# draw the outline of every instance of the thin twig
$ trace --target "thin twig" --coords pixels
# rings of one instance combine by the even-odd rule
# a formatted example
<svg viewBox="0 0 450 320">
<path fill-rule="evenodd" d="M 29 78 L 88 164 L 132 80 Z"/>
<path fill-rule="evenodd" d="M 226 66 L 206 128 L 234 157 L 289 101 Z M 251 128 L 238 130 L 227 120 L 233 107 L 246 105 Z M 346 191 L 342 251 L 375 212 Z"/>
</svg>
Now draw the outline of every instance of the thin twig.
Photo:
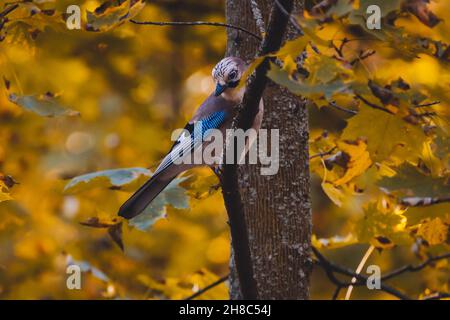
<svg viewBox="0 0 450 320">
<path fill-rule="evenodd" d="M 15 4 L 11 6 L 6 8 L 6 9 L 1 12 L 0 13 L 0 30 L 2 30 L 5 25 L 8 21 L 8 19 L 6 16 L 17 8 L 18 8 L 19 4 Z M 4 38 L 0 38 L 0 41 L 4 40 L 2 39 Z"/>
<path fill-rule="evenodd" d="M 340 58 L 344 58 L 343 50 L 345 45 L 349 42 L 351 41 L 345 37 L 344 37 L 341 42 L 340 46 L 338 48 L 334 43 L 334 41 L 331 41 L 331 43 L 334 49 Z"/>
<path fill-rule="evenodd" d="M 365 52 L 360 52 L 360 54 L 355 59 L 350 62 L 350 65 L 354 66 L 357 62 L 362 61 L 376 54 L 376 51 L 374 50 L 369 50 Z"/>
<path fill-rule="evenodd" d="M 329 105 L 334 108 L 341 111 L 354 115 L 356 115 L 358 112 L 354 110 L 348 109 L 345 108 L 338 105 L 337 105 L 335 101 L 331 101 L 330 103 L 329 101 Z"/>
<path fill-rule="evenodd" d="M 437 292 L 435 293 L 434 293 L 422 298 L 422 300 L 439 300 L 443 298 L 450 298 L 450 293 L 447 293 Z"/>
<path fill-rule="evenodd" d="M 227 275 L 222 277 L 209 285 L 193 294 L 185 299 L 186 300 L 192 300 L 197 297 L 203 294 L 213 288 L 217 286 L 226 281 L 228 280 L 229 274 Z"/>
<path fill-rule="evenodd" d="M 436 116 L 438 114 L 435 112 L 425 112 L 421 113 L 415 114 L 415 116 L 420 117 L 431 117 L 431 118 Z"/>
<path fill-rule="evenodd" d="M 412 107 L 417 108 L 430 107 L 441 103 L 441 101 L 434 101 L 434 102 L 422 104 L 415 105 Z"/>
<path fill-rule="evenodd" d="M 168 22 L 146 21 L 138 21 L 131 19 L 130 22 L 135 24 L 142 25 L 166 26 L 208 26 L 223 27 L 238 30 L 250 35 L 261 42 L 262 38 L 254 33 L 244 28 L 225 23 L 216 22 L 196 21 L 187 21 L 183 22 L 179 21 Z"/>
<path fill-rule="evenodd" d="M 361 286 L 366 285 L 368 277 L 363 275 L 354 273 L 353 271 L 338 265 L 325 258 L 316 248 L 312 247 L 313 252 L 318 260 L 318 265 L 322 267 L 332 283 L 336 285 L 336 289 L 333 295 L 333 299 L 336 299 L 342 288 L 350 285 L 357 286 Z M 404 300 L 412 299 L 398 290 L 390 286 L 383 283 L 383 282 L 408 272 L 416 272 L 437 261 L 450 258 L 450 253 L 446 253 L 438 256 L 430 257 L 425 261 L 417 265 L 407 265 L 393 271 L 381 277 L 380 281 L 381 283 L 381 290 L 392 295 Z M 450 293 L 439 293 L 439 292 L 423 298 L 423 300 L 430 300 L 450 297 Z M 347 283 L 336 278 L 335 273 L 338 273 L 349 277 L 353 277 L 358 280 L 354 283 Z"/>
<path fill-rule="evenodd" d="M 381 111 L 386 112 L 393 115 L 394 113 L 392 111 L 380 106 L 373 103 L 372 103 L 358 94 L 354 94 L 356 95 L 354 96 L 363 102 L 370 107 Z"/>
<path fill-rule="evenodd" d="M 381 281 L 385 281 L 389 279 L 391 279 L 400 275 L 407 272 L 415 272 L 419 271 L 423 269 L 434 262 L 441 260 L 450 258 L 450 253 L 445 253 L 447 254 L 444 254 L 428 258 L 428 259 L 418 265 L 414 266 L 415 265 L 409 265 L 401 267 L 389 273 L 382 277 L 381 276 Z"/>
<path fill-rule="evenodd" d="M 333 294 L 332 299 L 333 300 L 337 300 L 338 297 L 340 292 L 341 291 L 343 287 L 339 285 L 336 285 L 336 288 Z"/>
<path fill-rule="evenodd" d="M 337 147 L 333 147 L 333 148 L 325 152 L 321 152 L 310 156 L 309 159 L 310 160 L 311 160 L 318 157 L 323 158 L 324 156 L 331 155 Z"/>
<path fill-rule="evenodd" d="M 450 197 L 407 197 L 409 198 L 404 198 L 400 200 L 400 204 L 401 204 L 408 207 L 422 207 L 434 205 L 443 203 L 450 202 Z"/>
<path fill-rule="evenodd" d="M 357 274 L 351 270 L 347 269 L 332 262 L 326 259 L 316 248 L 312 247 L 312 249 L 319 262 L 319 264 L 325 271 L 330 280 L 335 284 L 342 287 L 347 286 L 351 284 L 355 286 L 361 286 L 366 284 L 368 277 L 360 274 Z M 392 287 L 381 282 L 381 290 L 403 300 L 410 300 L 413 299 L 398 290 Z M 335 272 L 343 275 L 351 277 L 355 277 L 358 281 L 354 283 L 345 283 L 336 278 L 334 274 Z"/>
<path fill-rule="evenodd" d="M 15 4 L 11 6 L 6 8 L 6 9 L 1 12 L 0 13 L 0 18 L 3 18 L 7 15 L 13 11 L 18 8 L 19 4 Z"/>
</svg>

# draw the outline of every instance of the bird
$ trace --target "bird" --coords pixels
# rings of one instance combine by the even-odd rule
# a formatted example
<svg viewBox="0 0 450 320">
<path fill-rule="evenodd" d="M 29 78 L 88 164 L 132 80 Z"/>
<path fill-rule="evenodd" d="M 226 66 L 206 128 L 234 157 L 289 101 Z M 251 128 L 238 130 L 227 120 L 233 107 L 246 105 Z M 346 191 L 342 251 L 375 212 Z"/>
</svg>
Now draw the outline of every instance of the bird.
<svg viewBox="0 0 450 320">
<path fill-rule="evenodd" d="M 145 209 L 169 184 L 174 179 L 180 174 L 187 170 L 203 164 L 188 164 L 175 161 L 184 156 L 190 156 L 184 151 L 194 152 L 201 144 L 205 144 L 204 137 L 194 134 L 196 123 L 201 121 L 202 126 L 202 130 L 206 135 L 208 129 L 218 129 L 225 137 L 226 129 L 231 128 L 233 118 L 235 114 L 236 106 L 242 101 L 245 90 L 245 84 L 240 85 L 245 72 L 249 66 L 245 61 L 237 57 L 226 57 L 217 63 L 212 70 L 212 75 L 215 85 L 215 89 L 198 108 L 192 117 L 186 125 L 183 131 L 191 136 L 182 133 L 174 143 L 172 147 L 167 154 L 162 160 L 153 174 L 119 209 L 118 215 L 127 219 L 131 219 L 142 213 Z M 262 98 L 259 105 L 259 110 L 254 120 L 252 128 L 257 131 L 260 129 L 264 110 Z M 247 152 L 251 145 L 254 141 L 248 141 L 244 151 Z"/>
</svg>

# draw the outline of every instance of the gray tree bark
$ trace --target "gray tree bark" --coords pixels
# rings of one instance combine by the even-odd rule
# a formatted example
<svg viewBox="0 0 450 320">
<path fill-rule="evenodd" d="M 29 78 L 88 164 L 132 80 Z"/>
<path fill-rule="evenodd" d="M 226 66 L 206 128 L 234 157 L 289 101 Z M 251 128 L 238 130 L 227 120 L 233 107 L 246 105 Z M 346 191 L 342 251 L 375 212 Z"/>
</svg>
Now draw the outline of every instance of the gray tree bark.
<svg viewBox="0 0 450 320">
<path fill-rule="evenodd" d="M 309 280 L 311 268 L 310 253 L 311 219 L 308 142 L 308 118 L 304 103 L 297 97 L 270 81 L 263 96 L 265 107 L 262 129 L 279 129 L 280 143 L 279 156 L 279 172 L 272 176 L 264 176 L 260 174 L 259 166 L 251 165 L 243 165 L 239 167 L 238 174 L 240 191 L 243 202 L 250 243 L 254 275 L 257 285 L 258 299 L 307 299 L 309 295 Z M 250 0 L 226 0 L 226 23 L 234 24 L 259 33 L 250 5 Z M 253 59 L 259 44 L 255 39 L 235 30 L 228 29 L 227 56 L 237 56 L 249 61 Z M 233 251 L 230 260 L 230 299 L 240 299 L 239 283 L 234 264 Z M 266 23 L 274 0 L 256 0 Z M 296 0 L 294 14 L 298 14 L 303 7 L 301 0 Z M 295 29 L 290 26 L 287 38 L 295 37 Z"/>
</svg>

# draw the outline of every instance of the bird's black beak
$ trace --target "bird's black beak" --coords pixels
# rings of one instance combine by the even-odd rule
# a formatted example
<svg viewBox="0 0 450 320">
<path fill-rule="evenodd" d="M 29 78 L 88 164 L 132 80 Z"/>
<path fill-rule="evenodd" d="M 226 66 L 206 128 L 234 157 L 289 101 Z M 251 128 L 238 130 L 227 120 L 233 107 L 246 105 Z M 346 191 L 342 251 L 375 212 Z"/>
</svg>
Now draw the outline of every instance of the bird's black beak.
<svg viewBox="0 0 450 320">
<path fill-rule="evenodd" d="M 227 89 L 227 85 L 222 85 L 218 83 L 217 83 L 214 94 L 215 96 L 219 96 Z"/>
</svg>

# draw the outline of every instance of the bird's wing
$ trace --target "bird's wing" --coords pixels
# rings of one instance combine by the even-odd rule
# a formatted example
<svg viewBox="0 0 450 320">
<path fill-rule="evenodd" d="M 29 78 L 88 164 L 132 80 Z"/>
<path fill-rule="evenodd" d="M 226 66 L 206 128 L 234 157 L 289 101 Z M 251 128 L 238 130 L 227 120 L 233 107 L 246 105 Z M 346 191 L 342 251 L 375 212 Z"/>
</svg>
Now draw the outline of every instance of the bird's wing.
<svg viewBox="0 0 450 320">
<path fill-rule="evenodd" d="M 191 165 L 176 165 L 174 162 L 191 153 L 195 148 L 201 144 L 210 129 L 217 129 L 223 127 L 232 117 L 233 104 L 230 103 L 219 97 L 210 96 L 200 107 L 192 119 L 185 127 L 186 131 L 180 135 L 170 151 L 162 161 L 150 179 L 142 186 L 123 204 L 119 210 L 119 215 L 125 218 L 130 219 L 140 214 L 177 175 L 183 171 L 188 169 Z"/>
<path fill-rule="evenodd" d="M 174 163 L 179 163 L 178 161 L 187 156 L 192 154 L 192 153 L 197 147 L 201 145 L 205 138 L 208 134 L 208 130 L 217 129 L 228 120 L 230 116 L 227 111 L 221 110 L 212 113 L 204 118 L 196 120 L 195 122 L 189 122 L 185 127 L 183 131 L 173 145 L 169 152 L 161 162 L 154 174 L 156 175 L 164 170 Z"/>
</svg>

